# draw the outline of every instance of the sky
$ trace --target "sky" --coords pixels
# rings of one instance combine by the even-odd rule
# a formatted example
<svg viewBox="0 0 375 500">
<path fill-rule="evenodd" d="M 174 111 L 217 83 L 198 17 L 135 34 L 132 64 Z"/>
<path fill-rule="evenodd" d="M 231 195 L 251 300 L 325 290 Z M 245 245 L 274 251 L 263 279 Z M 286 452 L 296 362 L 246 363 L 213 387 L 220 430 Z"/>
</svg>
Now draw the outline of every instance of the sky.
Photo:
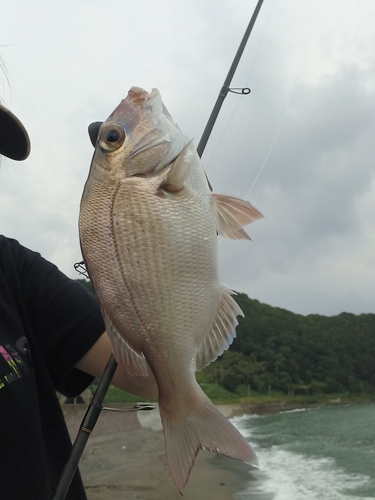
<svg viewBox="0 0 375 500">
<path fill-rule="evenodd" d="M 253 241 L 220 240 L 220 271 L 223 284 L 254 299 L 301 314 L 375 313 L 375 2 L 369 0 L 299 0 L 265 0 L 230 87 L 250 87 L 250 95 L 228 94 L 202 158 L 214 191 L 248 199 L 265 217 L 247 228 Z M 0 232 L 41 253 L 72 278 L 79 278 L 72 265 L 81 260 L 77 225 L 80 200 L 93 153 L 86 129 L 89 123 L 107 118 L 132 86 L 159 89 L 166 107 L 183 132 L 198 143 L 204 128 L 257 2 L 250 0 L 172 0 L 104 1 L 88 0 L 14 0 L 3 5 L 0 20 L 0 53 L 7 73 L 0 76 L 0 94 L 4 102 L 23 122 L 31 136 L 32 150 L 26 162 L 16 162 L 3 158 L 0 169 Z"/>
</svg>

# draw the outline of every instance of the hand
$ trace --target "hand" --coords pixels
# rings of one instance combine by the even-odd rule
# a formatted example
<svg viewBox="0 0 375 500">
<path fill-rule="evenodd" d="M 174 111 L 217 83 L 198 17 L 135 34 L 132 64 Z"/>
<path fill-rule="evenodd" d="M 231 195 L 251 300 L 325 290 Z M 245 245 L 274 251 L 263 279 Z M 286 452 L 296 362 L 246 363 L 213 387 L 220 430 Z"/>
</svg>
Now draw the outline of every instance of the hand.
<svg viewBox="0 0 375 500">
<path fill-rule="evenodd" d="M 147 399 L 157 400 L 158 396 L 158 388 L 154 376 L 151 374 L 146 377 L 127 374 L 122 369 L 118 367 L 112 380 L 112 384 L 125 391 Z M 76 368 L 100 379 L 102 375 L 112 351 L 110 340 L 106 332 L 101 336 L 97 341 L 76 365 Z"/>
</svg>

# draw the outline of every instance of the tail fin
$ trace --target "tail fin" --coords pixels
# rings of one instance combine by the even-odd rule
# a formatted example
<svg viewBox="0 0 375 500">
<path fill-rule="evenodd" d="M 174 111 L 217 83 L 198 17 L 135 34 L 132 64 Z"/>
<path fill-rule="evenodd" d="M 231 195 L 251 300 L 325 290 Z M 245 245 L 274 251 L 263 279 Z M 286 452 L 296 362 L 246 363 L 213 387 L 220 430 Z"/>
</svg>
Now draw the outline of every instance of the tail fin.
<svg viewBox="0 0 375 500">
<path fill-rule="evenodd" d="M 185 413 L 177 418 L 164 412 L 162 404 L 160 406 L 160 412 L 163 424 L 167 456 L 172 475 L 178 490 L 182 494 L 187 482 L 197 454 L 202 448 L 215 453 L 237 459 L 256 467 L 258 462 L 255 454 L 249 444 L 235 427 L 226 419 L 206 396 L 202 393 L 198 403 L 194 409 L 190 406 Z"/>
</svg>

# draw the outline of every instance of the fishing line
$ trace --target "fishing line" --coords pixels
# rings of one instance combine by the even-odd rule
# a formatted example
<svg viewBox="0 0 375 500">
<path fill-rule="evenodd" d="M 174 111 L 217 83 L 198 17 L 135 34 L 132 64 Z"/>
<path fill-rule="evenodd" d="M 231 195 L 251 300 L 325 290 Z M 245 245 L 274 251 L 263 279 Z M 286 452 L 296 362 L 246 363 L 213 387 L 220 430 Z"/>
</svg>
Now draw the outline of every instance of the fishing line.
<svg viewBox="0 0 375 500">
<path fill-rule="evenodd" d="M 263 162 L 260 167 L 245 197 L 246 200 L 249 195 L 265 166 L 276 143 L 284 123 L 286 115 L 291 105 L 292 98 L 291 96 L 283 113 L 280 123 Z M 247 87 L 256 64 L 267 30 L 275 8 L 276 0 L 274 1 L 270 10 L 270 14 L 268 18 L 259 43 L 256 52 L 245 86 Z M 238 101 L 221 136 L 207 164 L 207 171 L 215 155 L 233 119 L 244 96 L 242 95 Z M 219 238 L 219 243 L 223 239 Z"/>
<path fill-rule="evenodd" d="M 274 0 L 273 4 L 270 11 L 270 14 L 267 21 L 259 44 L 255 55 L 254 59 L 248 78 L 246 82 L 246 86 L 247 86 L 251 76 L 254 68 L 257 61 L 260 50 L 263 43 L 264 38 L 268 28 L 271 18 L 272 17 L 276 0 Z"/>
<path fill-rule="evenodd" d="M 9 94 L 9 101 L 13 100 L 12 99 L 12 92 L 9 73 L 9 63 L 6 62 L 2 54 L 0 52 L 0 75 L 4 76 L 0 79 L 1 85 L 0 102 L 4 105 L 8 107 L 7 101 L 5 96 L 6 92 L 6 88 L 8 88 Z M 4 47 L 8 47 L 12 45 L 9 44 L 5 45 L 0 45 L 0 51 Z"/>
<path fill-rule="evenodd" d="M 249 83 L 251 77 L 260 52 L 271 18 L 272 17 L 276 1 L 274 0 L 273 4 L 271 8 L 270 13 L 257 48 L 253 62 L 244 87 L 248 87 Z M 237 104 L 234 109 L 223 132 L 222 133 L 212 154 L 205 168 L 206 171 L 208 171 L 210 165 L 218 149 L 221 144 L 226 133 L 238 109 L 239 105 L 240 105 L 245 94 L 243 92 L 239 100 L 238 98 Z"/>
<path fill-rule="evenodd" d="M 245 197 L 245 201 L 247 199 L 258 178 L 262 171 L 273 149 L 281 130 L 284 123 L 286 114 L 289 109 L 290 105 L 290 100 L 284 112 L 278 128 L 274 138 L 272 142 L 264 160 L 258 172 Z"/>
</svg>

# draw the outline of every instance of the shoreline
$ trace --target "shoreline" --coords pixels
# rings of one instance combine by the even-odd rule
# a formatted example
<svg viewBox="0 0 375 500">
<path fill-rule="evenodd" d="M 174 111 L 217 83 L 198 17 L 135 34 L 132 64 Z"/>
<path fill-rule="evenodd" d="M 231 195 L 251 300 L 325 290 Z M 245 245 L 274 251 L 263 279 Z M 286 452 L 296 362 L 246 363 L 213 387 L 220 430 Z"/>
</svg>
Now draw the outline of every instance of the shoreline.
<svg viewBox="0 0 375 500">
<path fill-rule="evenodd" d="M 80 469 L 88 500 L 118 500 L 126 498 L 134 498 L 140 500 L 179 500 L 181 497 L 171 477 L 164 450 L 164 440 L 162 432 L 143 429 L 138 429 L 129 434 L 123 433 L 110 435 L 106 440 L 93 441 L 88 444 L 80 464 Z M 202 449 L 198 454 L 183 496 L 184 500 L 233 500 L 235 494 L 246 486 L 246 471 L 241 472 L 227 466 L 226 461 L 234 461 L 225 457 L 218 457 Z"/>
<path fill-rule="evenodd" d="M 123 413 L 103 411 L 88 441 L 79 466 L 87 494 L 88 500 L 118 500 L 126 498 L 132 498 L 140 500 L 177 500 L 181 498 L 170 474 L 165 453 L 164 438 L 158 409 L 150 411 L 130 412 Z M 184 500 L 234 500 L 236 494 L 248 486 L 250 467 L 238 461 L 202 450 L 198 454 L 183 496 Z M 218 409 L 228 418 L 250 415 L 266 415 L 303 408 L 314 408 L 330 404 L 304 404 L 297 402 L 276 402 L 253 404 L 217 405 Z M 72 440 L 74 440 L 88 405 L 61 405 Z M 134 404 L 113 404 L 117 408 L 131 408 Z M 351 404 L 348 402 L 334 401 L 330 405 Z"/>
<path fill-rule="evenodd" d="M 137 416 L 136 412 L 121 414 L 105 414 L 106 425 L 112 425 L 116 428 L 126 426 L 128 429 L 109 434 L 102 434 L 100 429 L 94 431 L 86 446 L 79 466 L 88 500 L 121 500 L 125 498 L 143 500 L 179 500 L 181 497 L 172 479 L 165 454 L 164 437 L 162 430 L 155 429 L 155 416 L 152 417 L 152 428 L 145 424 L 145 418 L 137 424 L 133 416 Z M 246 487 L 249 467 L 241 462 L 201 450 L 198 454 L 183 496 L 184 500 L 233 500 L 236 493 Z M 154 415 L 158 410 L 153 410 Z"/>
<path fill-rule="evenodd" d="M 151 411 L 131 412 L 124 413 L 103 411 L 88 441 L 79 465 L 88 500 L 122 500 L 127 497 L 141 500 L 177 500 L 181 498 L 171 476 L 165 452 L 164 437 L 159 413 L 157 408 Z M 246 487 L 248 471 L 250 467 L 242 462 L 202 450 L 198 453 L 183 495 L 184 500 L 233 500 L 236 493 Z M 87 407 L 86 405 L 61 405 L 72 440 L 74 440 Z M 112 405 L 118 408 L 130 408 L 132 404 Z"/>
<path fill-rule="evenodd" d="M 330 406 L 336 406 L 352 404 L 360 404 L 373 403 L 375 400 L 369 401 L 370 400 L 357 401 L 343 400 L 339 399 L 331 399 L 324 402 L 320 402 L 308 403 L 303 401 L 289 400 L 291 401 L 285 400 L 265 402 L 253 403 L 223 404 L 217 404 L 217 406 L 226 418 L 240 417 L 244 415 L 253 415 L 262 416 L 280 413 L 286 411 L 290 411 L 300 409 L 309 409 Z"/>
</svg>

